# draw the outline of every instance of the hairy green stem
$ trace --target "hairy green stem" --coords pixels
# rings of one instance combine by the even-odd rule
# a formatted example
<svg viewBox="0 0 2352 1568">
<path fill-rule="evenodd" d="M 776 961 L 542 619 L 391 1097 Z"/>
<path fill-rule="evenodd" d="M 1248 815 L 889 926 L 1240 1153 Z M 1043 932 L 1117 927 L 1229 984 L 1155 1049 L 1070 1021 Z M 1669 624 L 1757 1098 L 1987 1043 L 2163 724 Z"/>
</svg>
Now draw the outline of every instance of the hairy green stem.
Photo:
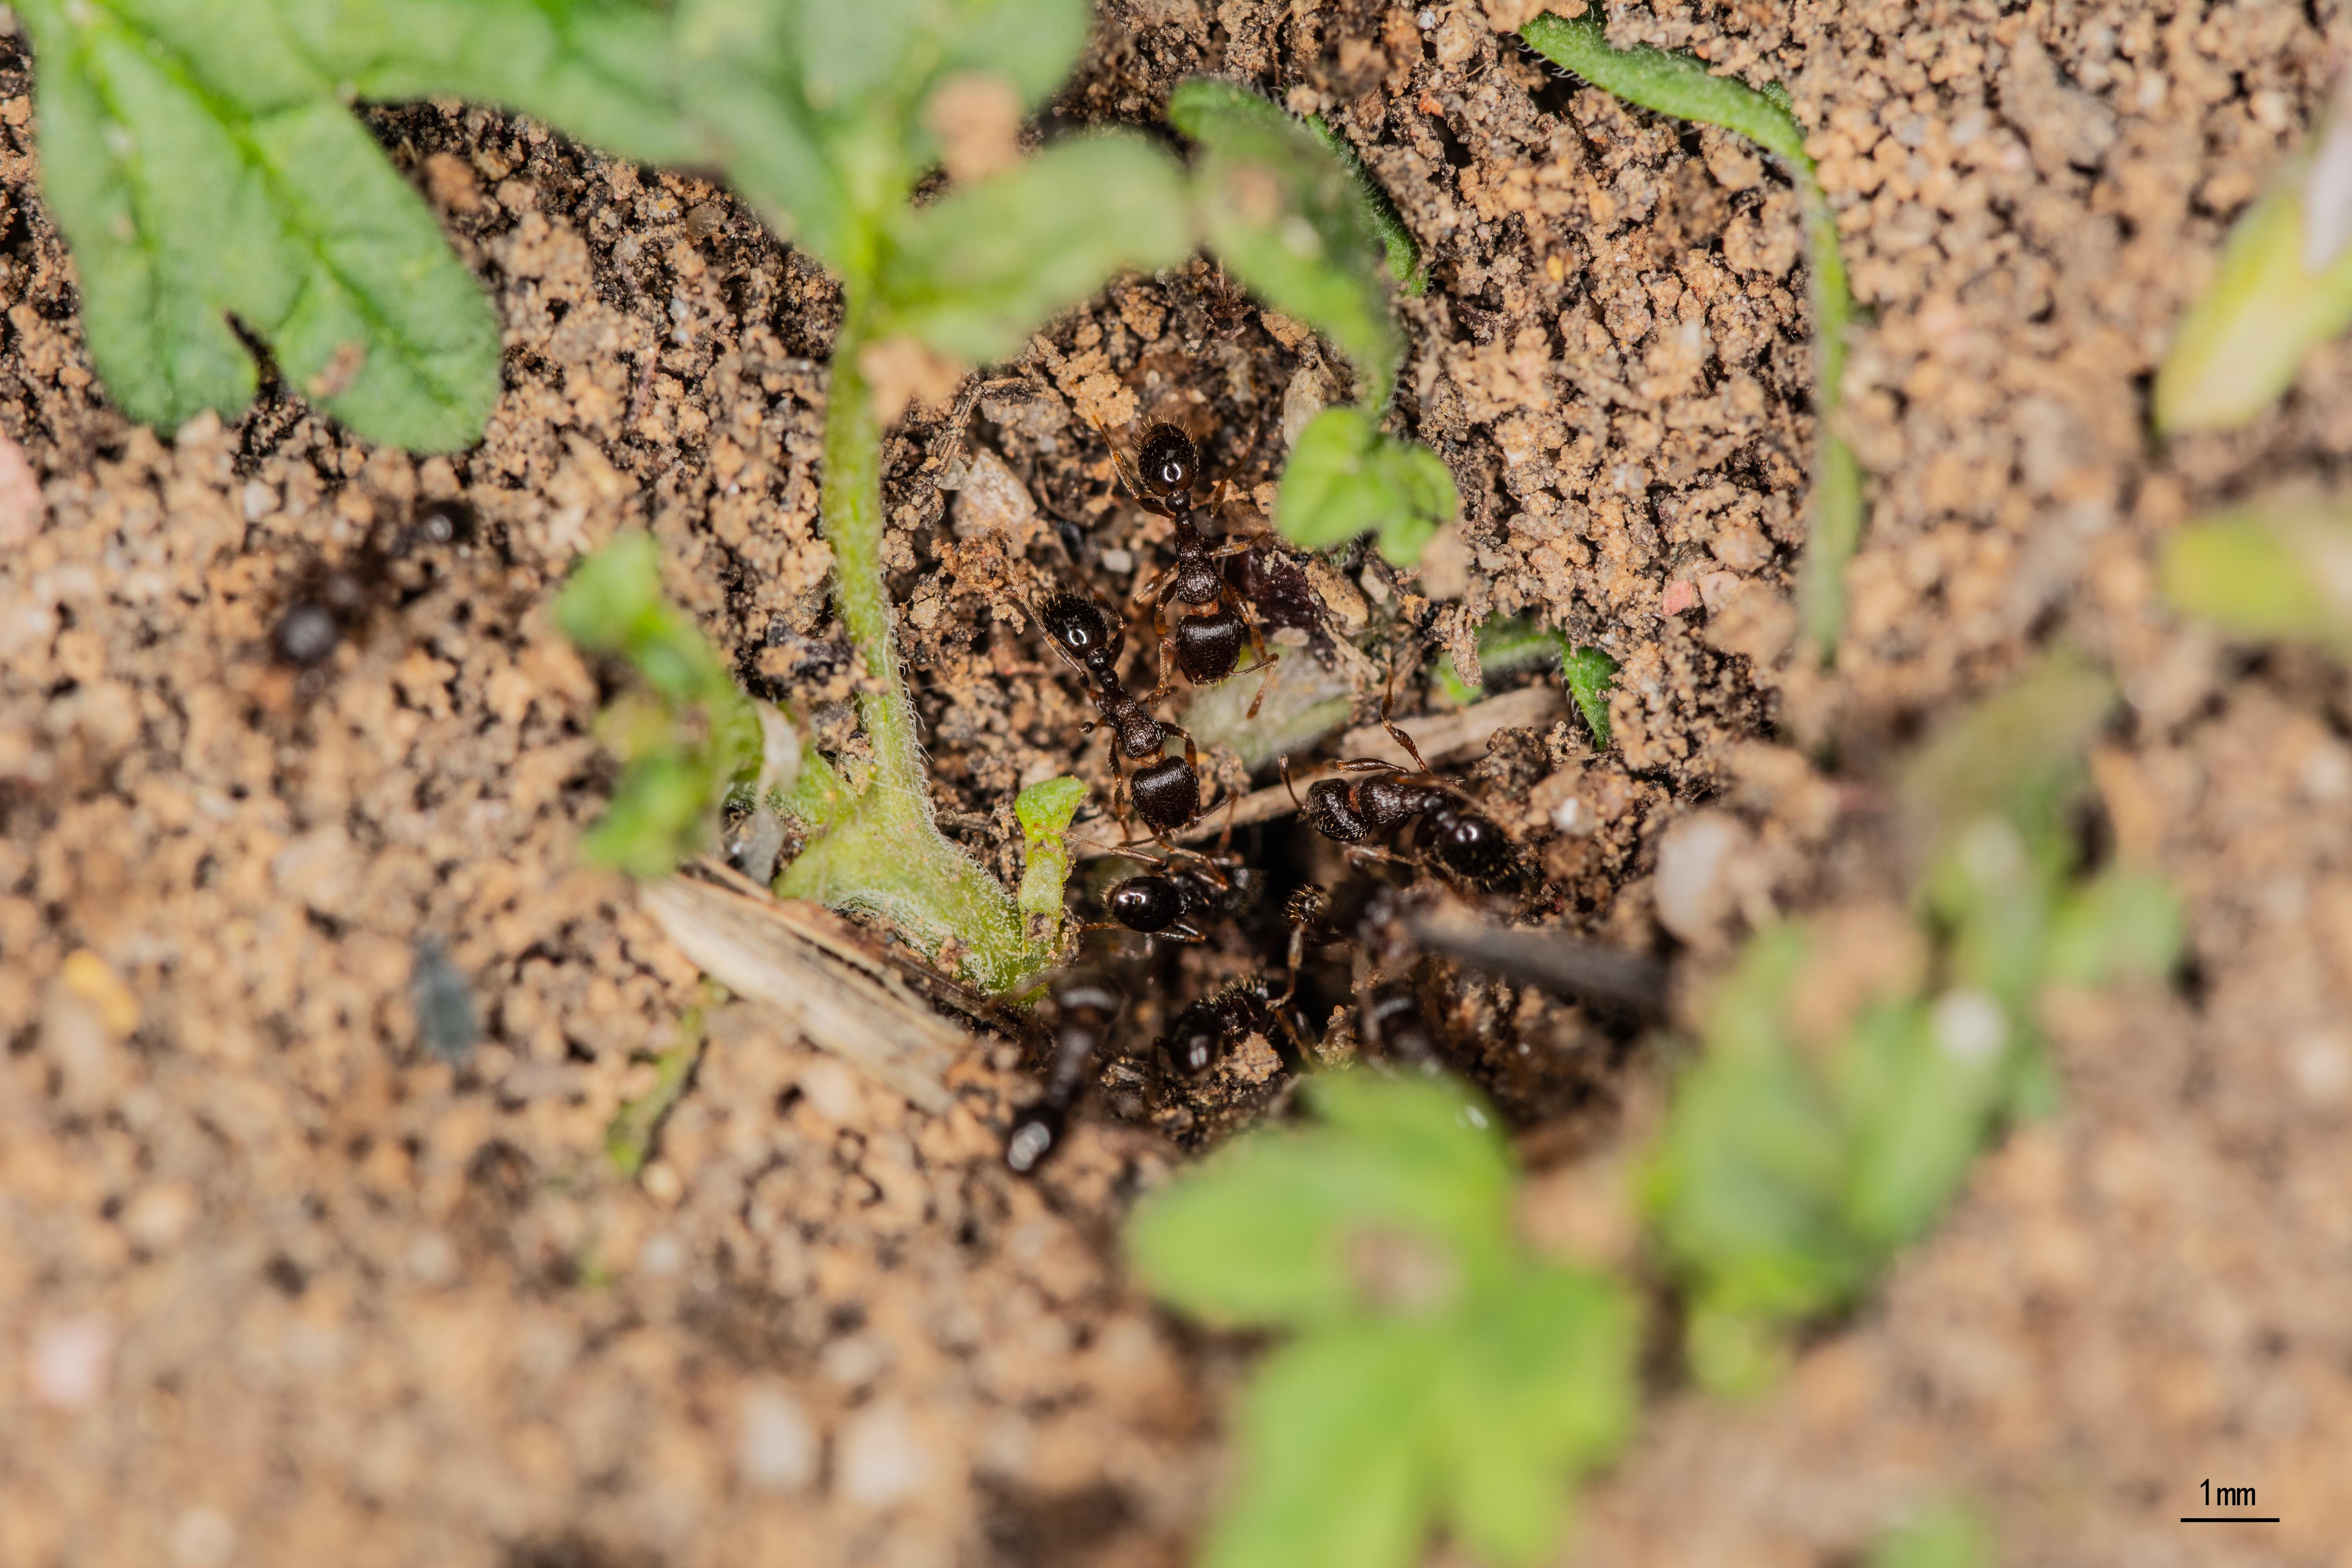
<svg viewBox="0 0 2352 1568">
<path fill-rule="evenodd" d="M 970 983 L 993 994 L 1007 991 L 1051 958 L 1027 940 L 1026 921 L 1003 886 L 940 835 L 936 827 L 904 669 L 897 647 L 883 560 L 884 521 L 880 481 L 881 427 L 857 360 L 867 340 L 867 316 L 854 280 L 845 285 L 848 306 L 834 355 L 824 436 L 820 517 L 835 557 L 833 588 L 836 610 L 868 673 L 858 704 L 876 764 L 862 794 L 853 794 L 835 770 L 811 757 L 786 804 L 794 816 L 823 831 L 777 879 L 778 893 L 880 916 L 934 961 L 950 962 Z"/>
</svg>

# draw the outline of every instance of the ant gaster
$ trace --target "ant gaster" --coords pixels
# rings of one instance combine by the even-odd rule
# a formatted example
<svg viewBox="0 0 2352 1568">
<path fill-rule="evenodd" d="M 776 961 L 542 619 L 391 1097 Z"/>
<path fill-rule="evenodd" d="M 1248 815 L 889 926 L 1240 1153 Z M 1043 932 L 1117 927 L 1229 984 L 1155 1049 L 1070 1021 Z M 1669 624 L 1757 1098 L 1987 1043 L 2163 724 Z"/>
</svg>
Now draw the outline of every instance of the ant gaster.
<svg viewBox="0 0 2352 1568">
<path fill-rule="evenodd" d="M 1216 561 L 1255 549 L 1255 542 L 1233 540 L 1213 546 L 1192 519 L 1196 507 L 1218 505 L 1223 485 L 1204 500 L 1194 498 L 1200 466 L 1196 445 L 1180 427 L 1162 422 L 1148 426 L 1132 464 L 1110 443 L 1114 461 L 1125 484 L 1143 510 L 1174 521 L 1171 546 L 1177 560 L 1138 595 L 1154 604 L 1154 626 L 1164 653 L 1159 696 L 1167 689 L 1167 665 L 1172 663 L 1197 687 L 1234 675 L 1244 641 L 1250 645 L 1256 661 L 1239 674 L 1269 668 L 1274 662 L 1241 595 L 1224 581 Z M 1168 615 L 1171 598 L 1193 611 L 1170 625 Z M 1264 683 L 1248 713 L 1255 718 L 1265 690 Z"/>
<path fill-rule="evenodd" d="M 1017 1114 L 1008 1133 L 1004 1158 L 1013 1173 L 1032 1174 L 1063 1140 L 1069 1112 L 1083 1091 L 1086 1070 L 1123 1005 L 1125 997 L 1116 984 L 1101 975 L 1082 972 L 1063 975 L 1054 985 L 1052 994 L 1057 1017 L 1053 1052 L 1048 1065 L 1045 1092 L 1039 1100 Z"/>
<path fill-rule="evenodd" d="M 1217 918 L 1241 913 L 1255 889 L 1257 876 L 1231 857 L 1180 851 L 1164 860 L 1146 861 L 1153 869 L 1113 884 L 1103 901 L 1115 927 L 1185 943 L 1204 940 L 1195 917 Z"/>
<path fill-rule="evenodd" d="M 1098 718 L 1086 728 L 1108 727 L 1112 732 L 1111 764 L 1115 781 L 1112 812 L 1125 821 L 1124 801 L 1131 795 L 1136 813 L 1155 836 L 1164 837 L 1188 826 L 1200 816 L 1201 790 L 1197 750 L 1187 731 L 1155 718 L 1120 682 L 1116 665 L 1124 636 L 1115 620 L 1090 600 L 1067 592 L 1056 594 L 1036 611 L 1055 647 L 1087 676 Z M 1162 755 L 1171 734 L 1183 739 L 1185 753 L 1181 760 Z M 1121 772 L 1121 759 L 1139 764 L 1130 776 Z"/>
</svg>

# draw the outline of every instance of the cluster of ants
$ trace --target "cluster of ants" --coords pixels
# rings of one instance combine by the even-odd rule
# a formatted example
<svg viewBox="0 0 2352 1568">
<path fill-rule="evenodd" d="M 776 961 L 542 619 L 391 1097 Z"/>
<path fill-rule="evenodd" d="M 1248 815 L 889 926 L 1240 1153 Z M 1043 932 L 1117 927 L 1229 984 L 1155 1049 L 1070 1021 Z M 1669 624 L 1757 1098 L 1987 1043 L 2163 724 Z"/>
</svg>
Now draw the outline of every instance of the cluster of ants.
<svg viewBox="0 0 2352 1568">
<path fill-rule="evenodd" d="M 1131 692 L 1118 670 L 1125 636 L 1122 618 L 1088 595 L 1057 591 L 1034 609 L 1048 640 L 1085 679 L 1097 721 L 1111 735 L 1112 815 L 1129 837 L 1118 851 L 1150 868 L 1109 886 L 1102 900 L 1108 919 L 1080 926 L 1081 932 L 1119 931 L 1181 943 L 1204 941 L 1207 924 L 1242 915 L 1258 894 L 1259 877 L 1231 851 L 1231 819 L 1213 853 L 1181 848 L 1173 838 L 1209 816 L 1193 737 L 1150 710 L 1171 689 L 1171 668 L 1200 687 L 1274 664 L 1248 601 L 1227 581 L 1219 563 L 1260 549 L 1259 539 L 1211 540 L 1195 518 L 1222 505 L 1225 486 L 1202 496 L 1195 443 L 1173 424 L 1149 426 L 1131 463 L 1112 443 L 1114 465 L 1139 506 L 1172 522 L 1172 563 L 1140 592 L 1160 648 L 1160 680 L 1147 694 Z M 1352 758 L 1297 796 L 1285 757 L 1282 776 L 1306 825 L 1346 848 L 1349 862 L 1431 870 L 1475 891 L 1501 889 L 1521 874 L 1508 835 L 1433 773 L 1384 701 L 1381 722 L 1418 770 L 1380 758 Z M 1174 1082 L 1197 1082 L 1250 1035 L 1264 1037 L 1294 1068 L 1303 1060 L 1303 1027 L 1294 1002 L 1307 950 L 1354 942 L 1369 954 L 1398 945 L 1398 886 L 1357 878 L 1340 895 L 1309 882 L 1287 899 L 1288 977 L 1279 990 L 1262 973 L 1182 1007 L 1155 1048 L 1160 1069 Z M 1055 1149 L 1126 999 L 1109 963 L 1081 962 L 1049 985 L 1055 1034 L 1043 1097 L 1015 1117 L 1004 1154 L 1015 1172 L 1032 1173 Z M 1379 978 L 1385 965 L 1363 964 L 1358 986 L 1360 1038 L 1392 1061 L 1434 1064 L 1437 1042 L 1411 984 Z M 1263 681 L 1247 714 L 1255 719 L 1266 690 Z M 1171 741 L 1181 741 L 1182 756 L 1166 755 Z M 1256 662 L 1241 666 L 1245 645 Z"/>
</svg>

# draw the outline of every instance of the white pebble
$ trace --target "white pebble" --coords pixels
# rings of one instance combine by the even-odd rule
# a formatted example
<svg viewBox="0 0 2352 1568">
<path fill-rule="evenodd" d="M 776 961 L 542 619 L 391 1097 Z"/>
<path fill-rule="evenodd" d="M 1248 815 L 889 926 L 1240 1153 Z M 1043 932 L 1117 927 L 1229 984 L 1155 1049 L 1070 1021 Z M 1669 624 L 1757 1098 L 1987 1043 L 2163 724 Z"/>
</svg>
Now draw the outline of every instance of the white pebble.
<svg viewBox="0 0 2352 1568">
<path fill-rule="evenodd" d="M 851 1504 L 881 1509 L 904 1500 L 919 1491 L 932 1471 L 933 1458 L 918 1439 L 904 1410 L 895 1403 L 884 1402 L 868 1406 L 852 1416 L 841 1429 L 838 1448 L 837 1484 L 839 1494 Z"/>
<path fill-rule="evenodd" d="M 1134 557 L 1131 552 L 1123 548 L 1111 548 L 1101 551 L 1100 563 L 1105 571 L 1115 575 L 1124 575 L 1134 570 Z"/>
<path fill-rule="evenodd" d="M 1433 9 L 1423 8 L 1417 15 L 1415 20 L 1419 29 L 1425 32 L 1434 30 L 1438 24 L 1438 16 Z"/>
<path fill-rule="evenodd" d="M 803 1404 L 789 1392 L 771 1385 L 746 1390 L 740 1407 L 740 1442 L 738 1454 L 738 1469 L 744 1483 L 754 1489 L 773 1492 L 806 1490 L 817 1478 L 820 1458 L 819 1436 Z"/>
<path fill-rule="evenodd" d="M 1658 920 L 1669 932 L 1686 942 L 1703 942 L 1712 932 L 1727 901 L 1724 882 L 1728 860 L 1748 835 L 1738 821 L 1719 812 L 1701 812 L 1672 824 L 1660 842 L 1653 887 Z"/>
<path fill-rule="evenodd" d="M 64 1412 L 83 1409 L 95 1403 L 103 1393 L 109 1380 L 115 1333 L 104 1318 L 84 1315 L 55 1325 L 43 1331 L 35 1342 L 28 1371 L 32 1394 L 36 1402 Z"/>
<path fill-rule="evenodd" d="M 216 1509 L 200 1505 L 188 1508 L 180 1514 L 173 1526 L 169 1546 L 173 1568 L 223 1568 L 231 1559 L 236 1543 L 234 1524 Z"/>
<path fill-rule="evenodd" d="M 2341 1100 L 2352 1085 L 2352 1054 L 2340 1036 L 2322 1033 L 2303 1037 L 2293 1049 L 2290 1070 L 2298 1089 L 2315 1102 L 2332 1103 Z"/>
<path fill-rule="evenodd" d="M 2006 1045 L 2009 1030 L 2007 1016 L 1997 1000 L 1979 989 L 1958 987 L 1940 997 L 1932 1010 L 1930 1024 L 1936 1043 L 1948 1057 L 1966 1065 L 1976 1066 L 1988 1062 Z"/>
</svg>

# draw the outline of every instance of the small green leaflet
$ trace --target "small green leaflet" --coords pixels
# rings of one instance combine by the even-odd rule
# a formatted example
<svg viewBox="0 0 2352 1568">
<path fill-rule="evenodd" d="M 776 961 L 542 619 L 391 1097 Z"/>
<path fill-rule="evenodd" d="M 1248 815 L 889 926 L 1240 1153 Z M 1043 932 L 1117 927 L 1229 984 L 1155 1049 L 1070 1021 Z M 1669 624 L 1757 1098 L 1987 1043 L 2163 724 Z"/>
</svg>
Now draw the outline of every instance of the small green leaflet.
<svg viewBox="0 0 2352 1568">
<path fill-rule="evenodd" d="M 1349 405 L 1324 409 L 1302 431 L 1281 479 L 1276 506 L 1277 524 L 1284 537 L 1307 549 L 1330 549 L 1368 531 L 1378 531 L 1383 555 L 1401 565 L 1415 562 L 1441 524 L 1458 510 L 1458 495 L 1447 468 L 1429 447 L 1382 435 L 1366 407 Z"/>
<path fill-rule="evenodd" d="M 208 407 L 232 418 L 252 400 L 258 375 L 228 318 L 270 343 L 289 384 L 369 438 L 421 450 L 459 449 L 478 438 L 499 388 L 499 331 L 486 299 L 445 243 L 433 216 L 336 96 L 335 84 L 294 48 L 271 12 L 231 0 L 31 1 L 21 7 L 37 47 L 38 105 L 47 197 L 76 255 L 90 353 L 110 393 L 132 417 L 170 429 Z"/>
</svg>

